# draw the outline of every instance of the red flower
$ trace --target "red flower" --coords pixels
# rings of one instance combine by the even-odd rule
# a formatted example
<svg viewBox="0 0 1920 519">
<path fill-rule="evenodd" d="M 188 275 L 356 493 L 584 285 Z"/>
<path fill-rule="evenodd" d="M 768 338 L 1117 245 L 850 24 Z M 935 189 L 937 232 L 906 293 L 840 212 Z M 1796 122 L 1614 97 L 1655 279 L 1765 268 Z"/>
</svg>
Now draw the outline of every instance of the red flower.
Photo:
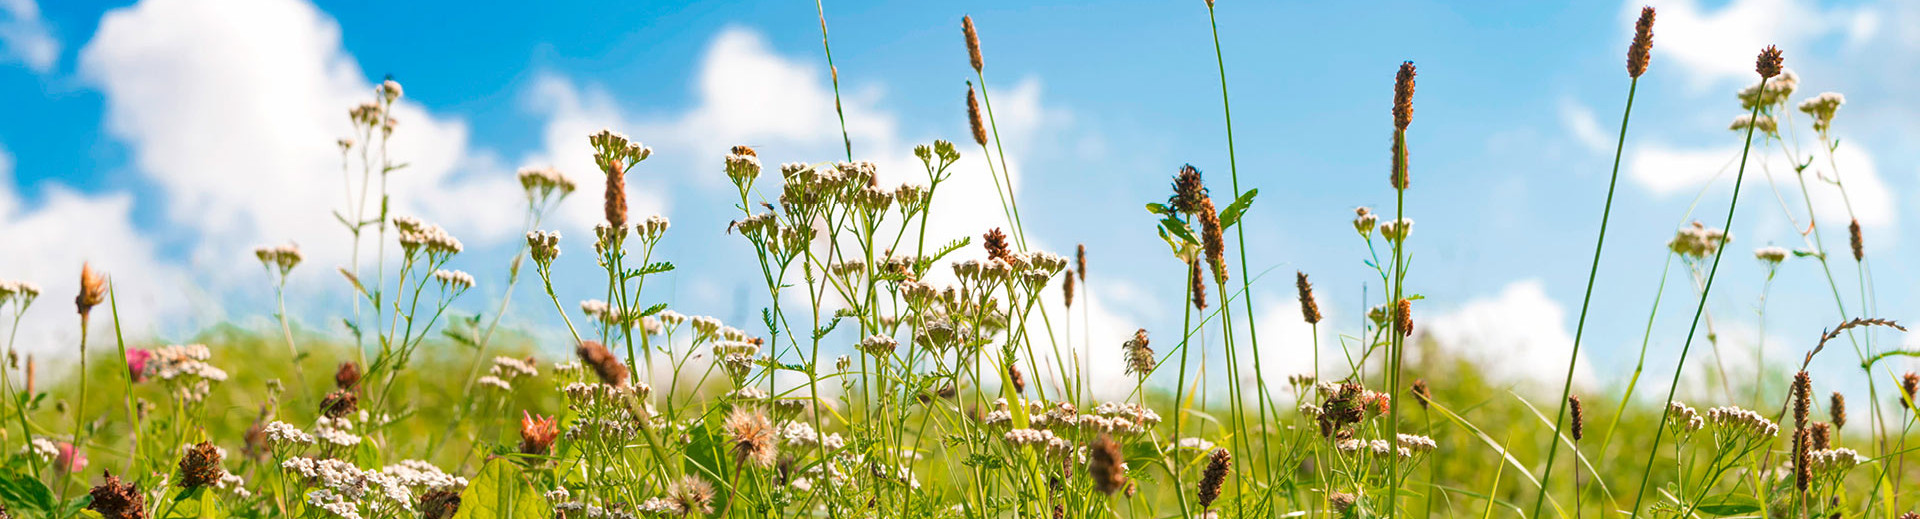
<svg viewBox="0 0 1920 519">
<path fill-rule="evenodd" d="M 147 378 L 147 363 L 153 354 L 150 350 L 135 348 L 126 351 L 125 358 L 128 367 L 131 380 L 135 383 L 144 382 Z"/>
</svg>

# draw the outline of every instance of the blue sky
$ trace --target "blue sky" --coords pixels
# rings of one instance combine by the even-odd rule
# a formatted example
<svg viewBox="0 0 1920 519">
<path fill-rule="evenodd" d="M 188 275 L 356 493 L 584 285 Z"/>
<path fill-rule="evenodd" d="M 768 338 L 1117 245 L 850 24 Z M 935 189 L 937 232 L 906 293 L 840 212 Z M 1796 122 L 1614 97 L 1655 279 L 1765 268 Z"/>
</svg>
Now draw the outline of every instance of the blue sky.
<svg viewBox="0 0 1920 519">
<path fill-rule="evenodd" d="M 634 174 L 635 207 L 675 221 L 663 253 L 683 266 L 653 299 L 743 324 L 761 304 L 744 242 L 722 232 L 734 215 L 719 164 L 727 145 L 754 144 L 769 163 L 842 158 L 814 3 L 561 2 L 480 7 L 467 3 L 148 0 L 133 2 L 0 0 L 0 182 L 0 278 L 34 280 L 50 290 L 22 337 L 23 347 L 54 353 L 72 341 L 61 302 L 81 259 L 104 263 L 133 301 L 128 319 L 156 340 L 183 340 L 199 327 L 230 318 L 265 324 L 270 294 L 251 247 L 295 239 L 311 258 L 293 277 L 293 315 L 324 331 L 346 306 L 337 276 L 348 240 L 325 212 L 338 204 L 333 138 L 346 132 L 345 111 L 388 73 L 406 84 L 398 158 L 417 164 L 397 189 L 402 212 L 441 222 L 470 246 L 455 264 L 482 279 L 458 308 L 489 309 L 502 297 L 504 267 L 519 240 L 515 168 L 555 164 L 587 186 L 549 224 L 571 239 L 562 263 L 563 303 L 590 297 L 596 276 L 585 241 L 599 194 L 584 135 L 607 126 L 654 146 L 656 155 Z M 1233 97 L 1241 184 L 1263 193 L 1246 221 L 1256 307 L 1275 375 L 1304 369 L 1309 346 L 1292 299 L 1291 270 L 1310 272 L 1339 328 L 1321 330 L 1324 344 L 1354 331 L 1369 288 L 1364 246 L 1347 225 L 1354 207 L 1390 204 L 1386 175 L 1392 74 L 1402 59 L 1421 66 L 1412 132 L 1415 290 L 1429 297 L 1417 308 L 1434 340 L 1521 384 L 1564 366 L 1626 90 L 1623 55 L 1639 3 L 1421 2 L 1309 5 L 1222 0 L 1218 8 Z M 826 3 L 857 158 L 879 162 L 887 179 L 911 179 L 907 150 L 937 137 L 968 142 L 962 100 L 969 71 L 958 29 L 961 14 L 974 15 L 984 41 L 988 75 L 1029 231 L 1042 247 L 1065 253 L 1085 242 L 1092 258 L 1095 350 L 1143 327 L 1172 338 L 1180 320 L 1180 266 L 1157 240 L 1141 204 L 1164 198 L 1168 178 L 1185 162 L 1205 171 L 1217 194 L 1230 191 L 1217 71 L 1203 2 L 1172 2 Z M 1738 153 L 1739 136 L 1725 130 L 1758 47 L 1778 43 L 1801 78 L 1796 100 L 1830 90 L 1848 96 L 1837 123 L 1840 170 L 1865 225 L 1880 317 L 1903 318 L 1913 303 L 1912 240 L 1920 103 L 1905 94 L 1920 77 L 1920 8 L 1907 1 L 1684 0 L 1660 2 L 1653 65 L 1641 85 L 1585 349 L 1592 381 L 1616 382 L 1632 365 L 1670 236 L 1704 188 L 1700 217 L 1718 225 L 1732 177 L 1714 174 Z M 1729 365 L 1758 344 L 1757 304 L 1764 270 L 1747 254 L 1758 245 L 1805 246 L 1786 218 L 1807 219 L 1782 150 L 1767 148 L 1748 176 L 1730 257 L 1709 303 Z M 1798 259 L 1784 265 L 1770 295 L 1765 331 L 1770 359 L 1796 357 L 1840 317 L 1818 263 Z M 973 145 L 939 227 L 950 238 L 1001 225 Z M 1654 330 L 1650 372 L 1669 374 L 1694 300 L 1676 275 Z M 1859 307 L 1837 192 L 1816 182 L 1813 199 L 1849 310 Z M 508 321 L 554 338 L 551 307 L 522 285 Z M 1823 372 L 1851 375 L 1852 351 L 1823 353 Z M 1804 150 L 1813 142 L 1803 116 L 1794 121 Z M 1905 338 L 1876 335 L 1887 349 Z"/>
</svg>

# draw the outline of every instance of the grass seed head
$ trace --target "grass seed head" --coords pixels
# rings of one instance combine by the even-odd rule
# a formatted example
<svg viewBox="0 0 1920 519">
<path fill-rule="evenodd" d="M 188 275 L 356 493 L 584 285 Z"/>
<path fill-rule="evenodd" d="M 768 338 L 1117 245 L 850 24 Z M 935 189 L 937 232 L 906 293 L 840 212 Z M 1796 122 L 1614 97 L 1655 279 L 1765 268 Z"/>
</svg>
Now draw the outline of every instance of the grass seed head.
<svg viewBox="0 0 1920 519">
<path fill-rule="evenodd" d="M 1396 130 L 1405 131 L 1410 124 L 1413 111 L 1412 102 L 1415 86 L 1416 67 L 1412 61 L 1404 61 L 1400 66 L 1395 76 L 1393 113 Z"/>
<path fill-rule="evenodd" d="M 1831 394 L 1829 409 L 1831 423 L 1836 431 L 1844 428 L 1847 419 L 1846 406 L 1846 402 L 1842 393 L 1836 391 Z"/>
<path fill-rule="evenodd" d="M 1191 301 L 1196 310 L 1203 312 L 1207 307 L 1207 299 L 1203 273 L 1199 258 L 1195 257 L 1188 260 L 1189 274 L 1189 282 Z"/>
<path fill-rule="evenodd" d="M 1396 316 L 1395 324 L 1398 331 L 1404 336 L 1411 336 L 1414 330 L 1414 323 L 1411 311 L 1411 301 L 1407 299 L 1402 299 L 1397 303 L 1395 318 Z"/>
<path fill-rule="evenodd" d="M 1310 324 L 1316 324 L 1321 321 L 1322 316 L 1314 296 L 1312 286 L 1307 275 L 1302 271 L 1297 271 L 1296 285 L 1301 309 L 1305 321 Z"/>
<path fill-rule="evenodd" d="M 1201 225 L 1203 250 L 1215 283 L 1223 287 L 1228 278 L 1228 273 L 1224 251 L 1223 225 L 1210 198 L 1202 198 L 1199 209 L 1198 218 Z"/>
<path fill-rule="evenodd" d="M 1796 430 L 1803 430 L 1807 428 L 1811 403 L 1810 402 L 1811 383 L 1809 374 L 1805 371 L 1796 372 L 1791 389 L 1791 394 L 1793 401 L 1793 410 Z"/>
<path fill-rule="evenodd" d="M 967 96 L 967 110 L 973 138 L 978 144 L 984 147 L 987 143 L 987 133 L 979 101 L 971 82 L 969 82 Z"/>
<path fill-rule="evenodd" d="M 1903 376 L 1901 383 L 1902 400 L 1901 404 L 1903 408 L 1912 409 L 1917 392 L 1920 392 L 1920 374 L 1910 371 Z"/>
<path fill-rule="evenodd" d="M 1812 425 L 1811 448 L 1814 450 L 1825 450 L 1831 448 L 1831 428 L 1830 424 L 1823 422 L 1817 422 Z"/>
<path fill-rule="evenodd" d="M 1857 219 L 1850 220 L 1849 229 L 1851 251 L 1856 262 L 1863 261 L 1864 255 L 1864 248 L 1860 223 Z"/>
<path fill-rule="evenodd" d="M 1076 273 L 1082 282 L 1085 282 L 1086 272 L 1086 248 L 1084 244 L 1077 245 L 1076 260 Z"/>
<path fill-rule="evenodd" d="M 1219 497 L 1226 478 L 1232 470 L 1233 458 L 1230 452 L 1224 448 L 1220 448 L 1213 451 L 1210 456 L 1199 485 L 1198 497 L 1200 506 L 1204 509 L 1208 507 Z"/>
<path fill-rule="evenodd" d="M 627 385 L 629 372 L 627 367 L 616 358 L 613 353 L 599 342 L 589 340 L 581 343 L 576 349 L 576 354 L 586 366 L 593 370 L 603 383 L 615 387 L 623 387 Z"/>
<path fill-rule="evenodd" d="M 1124 458 L 1121 452 L 1120 445 L 1104 432 L 1089 444 L 1088 463 L 1088 475 L 1092 480 L 1097 491 L 1110 496 L 1123 489 L 1129 484 L 1125 473 Z"/>
<path fill-rule="evenodd" d="M 1628 51 L 1627 60 L 1627 69 L 1631 78 L 1638 78 L 1646 71 L 1650 58 L 1650 51 L 1653 45 L 1652 36 L 1652 30 L 1655 18 L 1655 10 L 1652 6 L 1643 7 L 1635 26 L 1635 34 Z"/>
<path fill-rule="evenodd" d="M 980 43 L 974 23 L 969 14 L 963 17 L 963 32 L 969 56 L 971 66 L 977 73 L 982 71 L 983 67 L 983 58 Z"/>
<path fill-rule="evenodd" d="M 1569 395 L 1568 400 L 1571 424 L 1570 431 L 1571 438 L 1576 442 L 1580 440 L 1584 437 L 1584 411 L 1582 402 L 1578 395 Z"/>
</svg>

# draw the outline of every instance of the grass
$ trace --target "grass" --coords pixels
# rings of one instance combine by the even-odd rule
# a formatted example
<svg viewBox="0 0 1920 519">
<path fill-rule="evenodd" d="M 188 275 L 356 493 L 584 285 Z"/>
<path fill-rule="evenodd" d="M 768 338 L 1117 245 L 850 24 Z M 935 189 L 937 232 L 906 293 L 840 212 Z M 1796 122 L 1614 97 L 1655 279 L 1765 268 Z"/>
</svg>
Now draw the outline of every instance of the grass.
<svg viewBox="0 0 1920 519">
<path fill-rule="evenodd" d="M 1700 299 L 1665 401 L 1633 400 L 1641 368 L 1621 387 L 1575 389 L 1571 378 L 1591 298 L 1584 298 L 1566 378 L 1553 390 L 1494 380 L 1417 333 L 1409 205 L 1436 204 L 1411 185 L 1408 154 L 1415 67 L 1405 61 L 1393 82 L 1392 221 L 1362 210 L 1353 225 L 1386 297 L 1358 327 L 1337 326 L 1344 369 L 1317 363 L 1314 372 L 1267 380 L 1249 292 L 1258 279 L 1243 244 L 1258 190 L 1239 184 L 1227 53 L 1213 24 L 1230 193 L 1190 166 L 1178 170 L 1170 197 L 1145 204 L 1187 290 L 1166 298 L 1186 306 L 1180 330 L 1143 330 L 1125 345 L 1085 345 L 1086 324 L 1043 304 L 1055 291 L 1087 290 L 1084 258 L 1031 249 L 992 107 L 977 26 L 965 18 L 970 116 L 984 172 L 962 167 L 960 149 L 944 139 L 915 147 L 924 180 L 882 187 L 842 126 L 845 159 L 765 167 L 757 150 L 738 145 L 720 157 L 740 214 L 721 236 L 750 245 L 769 304 L 750 323 L 679 314 L 646 281 L 676 268 L 654 245 L 672 230 L 666 218 L 627 214 L 626 177 L 646 174 L 651 150 L 610 129 L 586 136 L 608 189 L 594 236 L 563 240 L 541 224 L 577 187 L 556 170 L 524 170 L 526 244 L 508 261 L 507 294 L 530 266 L 552 308 L 497 308 L 489 318 L 448 311 L 477 281 L 453 267 L 472 261 L 459 241 L 432 223 L 386 213 L 387 175 L 405 166 L 386 149 L 399 84 L 383 82 L 369 102 L 353 108 L 354 139 L 340 141 L 345 199 L 335 216 L 356 253 L 339 288 L 355 295 L 344 335 L 302 328 L 288 318 L 282 281 L 302 260 L 292 245 L 255 251 L 275 280 L 273 327 L 213 326 L 183 345 L 150 344 L 121 334 L 111 278 L 84 267 L 80 320 L 111 319 L 115 333 L 77 344 L 74 371 L 43 385 L 32 358 L 0 370 L 0 506 L 21 517 L 306 517 L 311 518 L 680 517 L 1898 517 L 1916 498 L 1906 460 L 1918 376 L 1897 377 L 1878 360 L 1916 354 L 1879 348 L 1870 332 L 1899 324 L 1852 313 L 1828 271 L 1839 314 L 1807 359 L 1845 334 L 1870 378 L 1864 424 L 1810 398 L 1818 381 L 1778 366 L 1719 378 L 1753 388 L 1697 408 L 1673 401 L 1700 323 L 1712 329 L 1708 301 L 1736 214 L 1731 198 L 1721 228 L 1681 227 L 1670 245 Z M 1839 181 L 1831 128 L 1841 99 L 1821 96 L 1790 106 L 1796 80 L 1762 55 L 1760 83 L 1743 95 L 1746 144 L 1733 180 L 1738 195 L 1753 145 L 1794 147 L 1792 110 L 1807 113 L 1828 159 L 1824 170 L 1807 160 L 1794 173 Z M 974 236 L 928 236 L 933 197 L 953 175 L 992 176 L 1005 221 Z M 72 317 L 37 304 L 38 288 L 0 283 L 1 324 Z M 1085 357 L 1125 354 L 1132 392 L 1096 394 Z M 535 347 L 534 331 L 499 327 L 508 312 L 541 318 L 569 333 L 565 351 Z M 1587 286 L 1598 283 L 1620 151 L 1604 199 Z M 555 282 L 604 282 L 603 300 L 560 302 Z M 1828 263 L 1809 197 L 1801 256 Z M 1649 44 L 1634 44 L 1621 145 Z M 1855 252 L 1859 310 L 1874 309 L 1867 259 Z M 592 254 L 600 272 L 556 271 L 559 254 Z M 1787 252 L 1759 250 L 1771 281 Z M 831 63 L 824 3 L 816 1 L 824 57 Z M 1303 308 L 1316 305 L 1305 272 L 1296 275 Z M 1669 280 L 1663 269 L 1647 332 Z M 1568 413 L 1569 396 L 1585 397 L 1582 413 Z M 1649 9 L 1635 42 L 1651 38 Z M 1597 445 L 1574 431 L 1606 431 Z M 1216 347 L 1227 366 L 1206 366 Z"/>
</svg>

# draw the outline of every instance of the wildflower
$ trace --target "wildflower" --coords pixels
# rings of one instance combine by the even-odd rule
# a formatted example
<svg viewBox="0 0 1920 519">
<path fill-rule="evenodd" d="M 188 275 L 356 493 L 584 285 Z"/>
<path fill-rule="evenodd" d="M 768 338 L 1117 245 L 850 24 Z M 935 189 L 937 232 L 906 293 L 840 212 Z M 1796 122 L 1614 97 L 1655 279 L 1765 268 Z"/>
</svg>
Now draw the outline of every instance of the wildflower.
<svg viewBox="0 0 1920 519">
<path fill-rule="evenodd" d="M 1317 324 L 1323 318 L 1313 294 L 1312 286 L 1307 275 L 1302 271 L 1297 271 L 1296 287 L 1304 320 L 1310 324 Z"/>
<path fill-rule="evenodd" d="M 1397 243 L 1402 241 L 1410 233 L 1413 221 L 1407 218 L 1400 218 L 1393 221 L 1387 222 L 1379 225 L 1379 229 L 1383 238 L 1390 242 Z"/>
<path fill-rule="evenodd" d="M 1125 473 L 1124 458 L 1121 453 L 1119 444 L 1108 435 L 1103 433 L 1089 444 L 1088 463 L 1088 475 L 1093 481 L 1096 490 L 1110 496 L 1127 485 L 1128 481 Z"/>
<path fill-rule="evenodd" d="M 147 519 L 144 496 L 136 485 L 130 482 L 125 482 L 110 473 L 103 473 L 105 478 L 102 484 L 89 490 L 91 501 L 85 508 L 98 513 L 106 519 Z"/>
<path fill-rule="evenodd" d="M 504 391 L 512 391 L 512 384 L 496 376 L 491 375 L 487 375 L 476 378 L 475 382 L 481 385 L 495 388 Z"/>
<path fill-rule="evenodd" d="M 1192 437 L 1182 437 L 1173 444 L 1175 448 L 1196 450 L 1201 451 L 1210 451 L 1215 445 L 1211 442 L 1202 438 Z"/>
<path fill-rule="evenodd" d="M 1823 450 L 1831 447 L 1831 428 L 1830 424 L 1823 422 L 1815 422 L 1812 428 L 1812 443 L 1811 447 L 1815 450 Z"/>
<path fill-rule="evenodd" d="M 455 517 L 461 503 L 461 497 L 459 491 L 447 490 L 434 490 L 422 496 L 419 507 L 423 519 L 450 519 Z"/>
<path fill-rule="evenodd" d="M 80 277 L 80 288 L 75 300 L 78 310 L 84 321 L 88 316 L 92 308 L 104 302 L 106 295 L 106 278 L 104 274 L 92 268 L 90 263 L 83 263 L 83 267 Z"/>
<path fill-rule="evenodd" d="M 1769 246 L 1760 248 L 1754 251 L 1755 258 L 1770 266 L 1777 265 L 1785 260 L 1789 256 L 1789 251 L 1780 247 Z"/>
<path fill-rule="evenodd" d="M 1377 226 L 1378 216 L 1366 207 L 1360 207 L 1355 210 L 1356 216 L 1353 221 L 1353 225 L 1356 231 L 1364 237 L 1369 235 Z"/>
<path fill-rule="evenodd" d="M 320 406 L 321 414 L 329 418 L 340 419 L 358 411 L 358 395 L 348 390 L 336 390 L 327 394 L 323 399 Z"/>
<path fill-rule="evenodd" d="M 527 235 L 527 242 L 531 255 L 538 265 L 550 265 L 552 261 L 560 255 L 560 250 L 558 244 L 561 237 L 559 231 L 530 231 Z"/>
<path fill-rule="evenodd" d="M 394 218 L 393 222 L 398 231 L 398 240 L 405 255 L 411 257 L 419 251 L 424 250 L 431 256 L 449 256 L 463 251 L 463 244 L 440 227 L 414 218 L 402 216 Z"/>
<path fill-rule="evenodd" d="M 963 16 L 963 32 L 970 59 L 970 64 L 977 73 L 981 71 L 983 67 L 983 60 L 980 48 L 980 44 L 975 27 L 970 15 Z"/>
<path fill-rule="evenodd" d="M 593 369 L 603 383 L 615 387 L 626 387 L 629 373 L 628 368 L 617 359 L 606 347 L 595 341 L 584 341 L 577 347 L 576 352 L 582 362 Z"/>
<path fill-rule="evenodd" d="M 967 104 L 967 110 L 973 137 L 977 144 L 983 146 L 987 145 L 987 134 L 981 111 L 980 104 L 971 83 L 968 81 Z"/>
<path fill-rule="evenodd" d="M 398 98 L 402 96 L 403 90 L 401 86 L 397 81 L 390 79 L 386 79 L 376 89 L 377 94 L 387 102 L 392 103 Z"/>
<path fill-rule="evenodd" d="M 208 486 L 218 482 L 226 474 L 221 465 L 223 454 L 220 449 L 209 442 L 202 442 L 188 448 L 185 454 L 178 463 L 180 477 L 179 484 L 186 489 L 193 489 Z"/>
<path fill-rule="evenodd" d="M 1569 395 L 1568 402 L 1570 411 L 1571 423 L 1570 431 L 1572 439 L 1577 442 L 1583 438 L 1584 434 L 1584 412 L 1581 400 L 1577 395 Z"/>
<path fill-rule="evenodd" d="M 153 357 L 153 352 L 149 350 L 140 348 L 133 348 L 126 351 L 125 361 L 128 369 L 130 380 L 135 383 L 145 382 L 148 375 L 148 361 Z"/>
<path fill-rule="evenodd" d="M 775 460 L 776 454 L 773 427 L 764 413 L 760 411 L 741 408 L 735 408 L 723 422 L 723 427 L 732 439 L 733 449 L 737 463 L 752 461 L 760 467 L 770 467 Z"/>
<path fill-rule="evenodd" d="M 1652 28 L 1655 18 L 1655 9 L 1649 6 L 1643 8 L 1635 26 L 1635 35 L 1628 50 L 1627 68 L 1631 77 L 1636 79 L 1646 72 L 1652 46 Z"/>
<path fill-rule="evenodd" d="M 1344 516 L 1349 513 L 1358 501 L 1358 496 L 1352 493 L 1336 492 L 1329 497 L 1329 502 L 1336 512 Z"/>
<path fill-rule="evenodd" d="M 1840 448 L 1836 449 L 1822 449 L 1812 450 L 1807 453 L 1808 463 L 1808 471 L 1812 477 L 1824 480 L 1837 479 L 1860 464 L 1870 461 L 1851 449 Z"/>
<path fill-rule="evenodd" d="M 276 270 L 283 279 L 290 271 L 302 261 L 303 257 L 297 245 L 291 243 L 286 245 L 257 247 L 254 252 L 257 258 L 265 267 L 271 270 Z"/>
<path fill-rule="evenodd" d="M 460 270 L 438 269 L 433 274 L 433 278 L 442 284 L 443 287 L 451 290 L 456 293 L 463 292 L 471 288 L 475 285 L 475 279 L 469 274 Z"/>
<path fill-rule="evenodd" d="M 1774 438 L 1778 435 L 1779 426 L 1756 412 L 1736 407 L 1727 406 L 1709 409 L 1705 420 L 1714 427 L 1726 438 L 1749 442 Z"/>
<path fill-rule="evenodd" d="M 1722 230 L 1707 228 L 1701 223 L 1696 221 L 1688 227 L 1683 228 L 1676 232 L 1675 237 L 1669 242 L 1668 246 L 1671 251 L 1684 257 L 1698 260 L 1716 254 L 1720 248 L 1731 241 L 1731 237 Z"/>
<path fill-rule="evenodd" d="M 713 513 L 711 505 L 714 498 L 715 492 L 711 484 L 695 475 L 687 475 L 667 486 L 667 500 L 677 505 L 683 514 L 697 511 L 703 514 Z"/>
<path fill-rule="evenodd" d="M 83 470 L 88 464 L 88 457 L 73 444 L 65 442 L 58 442 L 57 447 L 58 453 L 55 458 L 55 466 L 65 473 L 77 473 Z"/>
<path fill-rule="evenodd" d="M 1396 315 L 1396 329 L 1404 336 L 1409 336 L 1413 333 L 1414 327 L 1414 322 L 1411 313 L 1411 301 L 1407 299 L 1400 299 L 1397 305 Z"/>
<path fill-rule="evenodd" d="M 1756 117 L 1750 114 L 1741 114 L 1735 118 L 1729 126 L 1729 130 L 1737 131 L 1750 129 L 1769 134 L 1777 133 L 1777 124 L 1775 118 L 1769 115 L 1761 115 Z"/>
<path fill-rule="evenodd" d="M 524 411 L 520 430 L 521 442 L 519 448 L 521 453 L 538 456 L 545 456 L 550 454 L 554 443 L 558 435 L 557 418 L 537 416 Z"/>
<path fill-rule="evenodd" d="M 1798 110 L 1811 116 L 1814 120 L 1813 126 L 1816 131 L 1823 132 L 1829 129 L 1832 120 L 1838 108 L 1845 104 L 1845 99 L 1843 95 L 1835 92 L 1825 92 L 1813 98 L 1805 100 L 1798 106 Z"/>
<path fill-rule="evenodd" d="M 1756 61 L 1756 72 L 1764 79 L 1768 79 L 1777 76 L 1781 73 L 1783 58 L 1781 51 L 1774 46 L 1769 45 L 1761 52 Z"/>
<path fill-rule="evenodd" d="M 1404 452 L 1401 454 L 1414 453 L 1424 453 L 1429 452 L 1437 448 L 1436 442 L 1429 437 L 1421 435 L 1403 434 L 1397 435 L 1397 444 Z"/>
<path fill-rule="evenodd" d="M 1670 403 L 1668 412 L 1670 416 L 1668 425 L 1675 430 L 1676 434 L 1683 433 L 1691 433 L 1704 427 L 1705 421 L 1694 408 L 1689 407 L 1682 403 L 1676 401 Z"/>
<path fill-rule="evenodd" d="M 1214 450 L 1210 456 L 1199 485 L 1198 497 L 1200 506 L 1204 509 L 1208 507 L 1218 498 L 1226 478 L 1232 469 L 1232 454 L 1227 450 L 1223 448 Z"/>
<path fill-rule="evenodd" d="M 298 445 L 309 445 L 315 442 L 314 437 L 285 422 L 274 421 L 265 425 L 262 429 L 268 442 L 277 445 L 293 444 Z"/>
<path fill-rule="evenodd" d="M 1154 370 L 1156 360 L 1154 351 L 1151 347 L 1147 331 L 1143 328 L 1137 330 L 1133 337 L 1123 344 L 1126 363 L 1126 372 L 1139 377 L 1143 380 Z"/>
<path fill-rule="evenodd" d="M 1198 219 L 1201 226 L 1203 249 L 1207 262 L 1211 269 L 1215 283 L 1221 285 L 1224 291 L 1224 284 L 1228 278 L 1224 253 L 1223 225 L 1210 198 L 1202 198 L 1200 205 Z"/>
<path fill-rule="evenodd" d="M 337 389 L 351 391 L 357 387 L 362 377 L 361 369 L 357 362 L 349 361 L 344 361 L 339 366 L 334 376 Z"/>
</svg>

